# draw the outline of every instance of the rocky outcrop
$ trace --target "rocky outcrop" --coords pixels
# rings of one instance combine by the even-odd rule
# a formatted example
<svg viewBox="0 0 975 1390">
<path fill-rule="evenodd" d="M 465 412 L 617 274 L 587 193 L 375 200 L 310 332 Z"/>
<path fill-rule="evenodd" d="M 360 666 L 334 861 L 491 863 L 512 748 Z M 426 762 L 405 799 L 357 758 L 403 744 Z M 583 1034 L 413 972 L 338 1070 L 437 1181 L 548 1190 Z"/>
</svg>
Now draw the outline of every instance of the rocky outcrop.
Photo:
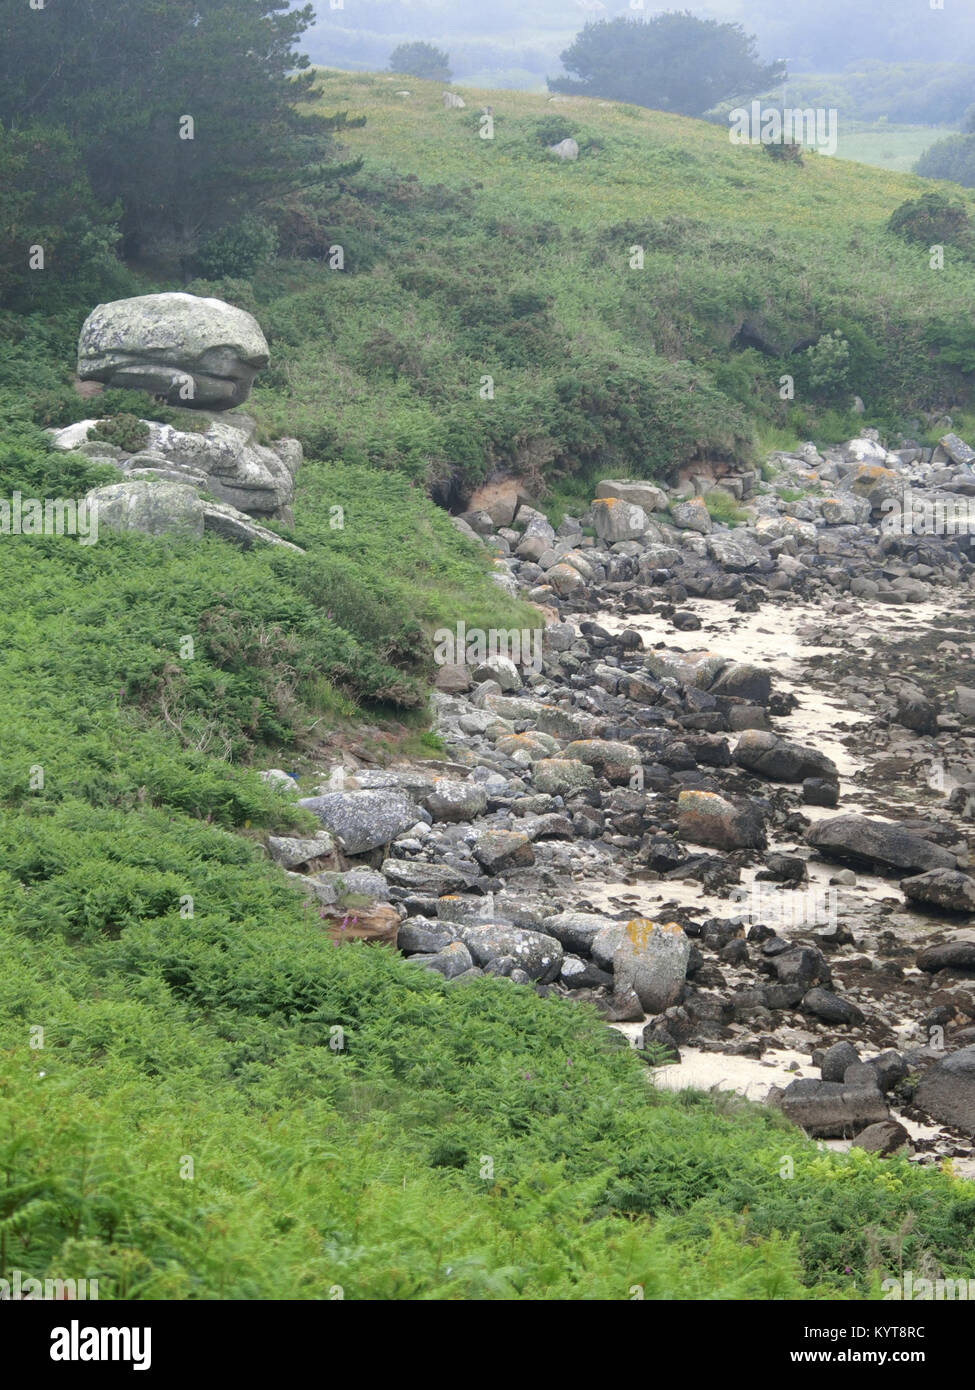
<svg viewBox="0 0 975 1390">
<path fill-rule="evenodd" d="M 192 539 L 201 539 L 204 531 L 205 505 L 194 488 L 185 484 L 169 482 L 150 483 L 139 481 L 127 481 L 91 490 L 86 499 L 95 512 L 99 529 L 122 532 L 131 531 L 153 536 L 172 534 Z"/>
<path fill-rule="evenodd" d="M 119 532 L 132 531 L 151 536 L 172 535 L 199 540 L 207 530 L 247 548 L 255 544 L 270 544 L 301 553 L 300 549 L 232 507 L 203 500 L 195 488 L 185 483 L 131 479 L 92 490 L 86 497 L 99 528 Z"/>
<path fill-rule="evenodd" d="M 217 501 L 259 519 L 281 519 L 290 522 L 296 475 L 302 461 L 302 450 L 297 440 L 284 439 L 267 446 L 257 443 L 255 422 L 242 412 L 210 421 L 193 417 L 194 429 L 181 429 L 147 419 L 148 441 L 133 453 L 88 437 L 99 421 L 85 420 L 51 434 L 53 446 L 63 450 L 81 449 L 92 461 L 106 463 L 119 469 L 121 475 L 144 481 L 180 482 L 211 494 Z"/>
</svg>

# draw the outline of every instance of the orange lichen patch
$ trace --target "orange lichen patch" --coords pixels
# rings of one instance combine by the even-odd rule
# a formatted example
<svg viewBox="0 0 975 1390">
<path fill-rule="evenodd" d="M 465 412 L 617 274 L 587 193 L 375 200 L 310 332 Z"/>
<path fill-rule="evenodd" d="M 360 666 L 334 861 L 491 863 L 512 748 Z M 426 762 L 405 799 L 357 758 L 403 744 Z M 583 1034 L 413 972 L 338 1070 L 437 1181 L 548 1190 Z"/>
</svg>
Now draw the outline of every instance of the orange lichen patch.
<svg viewBox="0 0 975 1390">
<path fill-rule="evenodd" d="M 856 477 L 858 481 L 861 479 L 879 480 L 897 477 L 894 471 L 878 464 L 869 465 L 864 463 L 858 468 Z"/>
<path fill-rule="evenodd" d="M 654 931 L 665 933 L 671 935 L 683 935 L 683 929 L 680 924 L 675 922 L 657 923 L 647 918 L 636 918 L 627 922 L 625 929 L 626 934 L 632 944 L 638 949 L 644 949 Z"/>
<path fill-rule="evenodd" d="M 608 506 L 615 506 L 619 504 L 620 499 L 612 498 L 597 498 L 592 500 L 591 506 L 599 505 Z"/>
<path fill-rule="evenodd" d="M 645 947 L 654 929 L 655 923 L 650 919 L 642 918 L 628 920 L 625 928 L 626 934 L 632 944 L 639 949 Z"/>
</svg>

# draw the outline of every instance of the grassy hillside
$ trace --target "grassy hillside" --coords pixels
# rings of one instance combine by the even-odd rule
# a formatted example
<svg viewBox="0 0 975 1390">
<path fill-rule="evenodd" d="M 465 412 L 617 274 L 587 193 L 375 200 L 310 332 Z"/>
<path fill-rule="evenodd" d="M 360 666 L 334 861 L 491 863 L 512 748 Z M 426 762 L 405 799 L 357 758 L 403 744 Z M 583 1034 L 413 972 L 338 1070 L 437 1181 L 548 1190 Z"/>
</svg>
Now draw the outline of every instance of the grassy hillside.
<svg viewBox="0 0 975 1390">
<path fill-rule="evenodd" d="M 425 494 L 458 495 L 497 463 L 553 480 L 591 470 L 662 473 L 697 449 L 744 451 L 755 428 L 807 424 L 776 412 L 768 386 L 778 361 L 731 345 L 745 317 L 784 345 L 820 327 L 848 326 L 885 409 L 912 409 L 941 375 L 916 349 L 929 327 L 971 310 L 975 290 L 956 266 L 937 276 L 881 228 L 916 182 L 821 160 L 783 170 L 756 151 L 733 151 L 714 129 L 657 115 L 488 94 L 498 117 L 495 143 L 478 140 L 477 107 L 444 113 L 439 90 L 416 84 L 408 102 L 380 78 L 327 78 L 324 101 L 369 116 L 347 139 L 366 164 L 309 226 L 309 254 L 203 286 L 257 311 L 272 343 L 272 364 L 253 400 L 263 430 L 298 432 L 308 450 L 291 535 L 307 555 L 105 534 L 89 550 L 68 539 L 3 536 L 0 711 L 0 1272 L 99 1278 L 102 1298 L 576 1298 L 755 1298 L 868 1297 L 899 1263 L 963 1276 L 975 1258 L 975 1188 L 900 1160 L 822 1153 L 775 1114 L 725 1099 L 654 1093 L 644 1066 L 592 1012 L 487 978 L 454 988 L 381 948 L 331 946 L 320 920 L 261 852 L 263 834 L 309 823 L 253 769 L 276 764 L 314 778 L 347 736 L 432 753 L 422 702 L 431 627 L 463 618 L 470 626 L 522 626 L 524 613 L 492 584 L 487 563 Z M 52 454 L 38 427 L 133 406 L 121 393 L 82 403 L 70 388 L 73 340 L 91 302 L 56 285 L 51 301 L 0 321 L 0 492 L 77 496 L 102 478 L 82 458 Z M 578 165 L 556 166 L 543 151 L 538 122 L 571 121 L 584 151 Z M 174 287 L 143 268 L 114 268 L 96 289 L 100 297 Z M 345 273 L 322 265 L 312 234 L 347 251 Z M 646 244 L 646 270 L 627 269 L 633 243 Z M 495 400 L 478 397 L 481 375 L 496 376 Z"/>
<path fill-rule="evenodd" d="M 320 105 L 367 121 L 344 135 L 348 152 L 365 160 L 363 175 L 323 208 L 317 254 L 342 245 L 346 270 L 276 267 L 247 288 L 275 340 L 276 366 L 257 393 L 268 419 L 330 453 L 426 477 L 439 497 L 459 499 L 494 466 L 513 467 L 549 481 L 595 470 L 661 476 L 697 454 L 748 456 L 757 435 L 839 436 L 855 423 L 845 413 L 855 392 L 864 399 L 870 422 L 919 431 L 916 412 L 969 403 L 972 375 L 947 368 L 938 353 L 970 328 L 975 301 L 971 259 L 949 247 L 945 270 L 932 270 L 925 250 L 886 234 L 891 211 L 932 185 L 853 163 L 807 154 L 803 168 L 774 162 L 759 148 L 733 147 L 722 128 L 656 112 L 579 99 L 552 101 L 532 94 L 465 91 L 466 110 L 444 110 L 440 85 L 410 81 L 374 75 L 323 74 Z M 824 333 L 839 331 L 851 344 L 849 372 L 825 388 L 814 378 L 806 349 Z M 570 133 L 582 148 L 577 164 L 553 160 L 544 146 Z M 480 139 L 480 110 L 493 107 L 494 139 Z M 780 376 L 795 377 L 795 402 L 779 399 Z M 644 248 L 644 269 L 630 268 L 632 246 Z M 494 400 L 481 398 L 483 377 L 494 378 Z"/>
<path fill-rule="evenodd" d="M 859 162 L 902 173 L 909 173 L 923 153 L 945 135 L 945 130 L 930 126 L 892 126 L 882 125 L 870 126 L 865 124 L 844 131 L 840 136 L 837 153 L 839 158 Z"/>
</svg>

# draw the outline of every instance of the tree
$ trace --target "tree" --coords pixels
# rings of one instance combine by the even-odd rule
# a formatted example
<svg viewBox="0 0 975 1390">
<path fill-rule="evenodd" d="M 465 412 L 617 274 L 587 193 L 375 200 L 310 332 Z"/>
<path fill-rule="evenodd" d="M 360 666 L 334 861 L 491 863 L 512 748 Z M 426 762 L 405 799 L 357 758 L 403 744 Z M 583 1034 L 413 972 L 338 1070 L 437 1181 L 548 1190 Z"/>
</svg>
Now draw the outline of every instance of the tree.
<svg viewBox="0 0 975 1390">
<path fill-rule="evenodd" d="M 926 150 L 915 165 L 914 172 L 925 177 L 953 181 L 965 187 L 975 188 L 975 134 L 957 134 L 937 142 Z"/>
<path fill-rule="evenodd" d="M 448 82 L 451 77 L 449 54 L 426 42 L 401 43 L 390 55 L 389 66 L 390 71 L 433 81 Z"/>
<path fill-rule="evenodd" d="M 95 199 L 79 152 L 64 131 L 26 125 L 15 132 L 0 132 L 0 307 L 49 309 L 101 285 L 114 262 L 114 247 L 119 235 L 112 221 L 118 210 L 101 207 Z"/>
<path fill-rule="evenodd" d="M 290 187 L 327 176 L 321 165 L 335 121 L 322 116 L 299 116 L 296 104 L 309 98 L 313 76 L 295 44 L 314 18 L 310 6 L 289 11 L 289 0 L 117 0 L 75 0 L 34 10 L 20 0 L 0 0 L 0 25 L 8 37 L 0 53 L 0 123 L 15 131 L 28 122 L 63 127 L 81 149 L 95 195 L 107 203 L 120 198 L 127 253 L 150 251 L 178 260 L 187 279 L 199 242 L 246 211 L 257 212 Z"/>
<path fill-rule="evenodd" d="M 774 86 L 784 75 L 784 66 L 779 62 L 763 65 L 756 56 L 755 41 L 738 25 L 698 19 L 686 12 L 662 14 L 646 22 L 628 17 L 589 23 L 560 58 L 570 76 L 548 81 L 553 91 L 612 99 L 698 117 L 722 103 L 743 101 Z"/>
</svg>

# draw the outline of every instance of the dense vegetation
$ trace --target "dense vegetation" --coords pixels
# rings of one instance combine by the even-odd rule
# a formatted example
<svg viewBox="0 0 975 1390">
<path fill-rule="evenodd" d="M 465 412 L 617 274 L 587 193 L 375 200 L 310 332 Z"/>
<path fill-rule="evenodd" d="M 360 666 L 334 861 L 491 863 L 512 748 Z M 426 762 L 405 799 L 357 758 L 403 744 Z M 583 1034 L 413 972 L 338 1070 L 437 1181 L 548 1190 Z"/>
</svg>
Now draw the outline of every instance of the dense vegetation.
<svg viewBox="0 0 975 1390">
<path fill-rule="evenodd" d="M 851 65 L 848 71 L 790 73 L 787 86 L 788 104 L 794 106 L 836 108 L 845 127 L 854 122 L 886 122 L 913 125 L 950 125 L 958 122 L 970 103 L 975 74 L 975 66 L 960 62 L 908 62 L 892 64 L 873 61 Z M 781 86 L 775 94 L 781 96 Z"/>
<path fill-rule="evenodd" d="M 952 181 L 968 188 L 975 188 L 975 134 L 960 133 L 950 136 L 937 142 L 926 150 L 915 166 L 916 172 L 925 177 Z"/>
<path fill-rule="evenodd" d="M 823 1154 L 773 1113 L 707 1097 L 656 1094 L 643 1066 L 593 1014 L 487 978 L 454 989 L 380 948 L 331 946 L 316 912 L 264 858 L 266 831 L 310 828 L 310 820 L 254 770 L 283 765 L 309 787 L 346 738 L 434 753 L 421 702 L 431 628 L 463 617 L 471 626 L 522 626 L 527 615 L 492 583 L 488 565 L 426 495 L 461 496 L 497 462 L 552 482 L 590 470 L 663 474 L 698 450 L 746 451 L 755 428 L 830 427 L 828 397 L 779 410 L 776 375 L 789 362 L 802 383 L 810 337 L 848 343 L 849 381 L 877 412 L 910 410 L 966 388 L 968 359 L 937 365 L 946 332 L 972 316 L 968 272 L 950 262 L 942 274 L 885 221 L 920 185 L 818 160 L 787 170 L 679 118 L 522 98 L 497 104 L 495 140 L 480 140 L 478 110 L 444 112 L 436 86 L 405 102 L 385 77 L 327 77 L 322 100 L 369 122 L 344 138 L 361 175 L 342 174 L 314 217 L 286 191 L 265 209 L 264 225 L 292 237 L 287 257 L 254 234 L 210 247 L 209 278 L 191 284 L 257 311 L 273 355 L 252 402 L 262 431 L 298 433 L 307 449 L 291 537 L 306 555 L 105 534 L 90 548 L 68 538 L 1 538 L 0 799 L 0 1273 L 99 1278 L 102 1298 L 503 1298 L 721 1298 L 861 1297 L 903 1266 L 966 1275 L 975 1256 L 975 1189 L 951 1177 L 868 1156 Z M 1 146 L 29 211 L 1 229 L 7 290 L 0 326 L 0 496 L 79 496 L 106 476 L 81 457 L 52 453 L 40 427 L 147 410 L 130 392 L 79 401 L 69 380 L 77 328 L 96 299 L 174 286 L 114 259 L 103 205 L 78 165 L 76 209 L 94 239 L 83 266 L 68 259 L 75 237 L 31 280 L 17 254 L 39 208 L 59 230 L 56 180 L 30 176 L 25 140 L 70 141 L 52 128 L 5 133 Z M 577 166 L 555 165 L 543 147 L 569 125 L 583 151 Z M 632 245 L 645 247 L 645 270 L 629 270 Z"/>
</svg>

